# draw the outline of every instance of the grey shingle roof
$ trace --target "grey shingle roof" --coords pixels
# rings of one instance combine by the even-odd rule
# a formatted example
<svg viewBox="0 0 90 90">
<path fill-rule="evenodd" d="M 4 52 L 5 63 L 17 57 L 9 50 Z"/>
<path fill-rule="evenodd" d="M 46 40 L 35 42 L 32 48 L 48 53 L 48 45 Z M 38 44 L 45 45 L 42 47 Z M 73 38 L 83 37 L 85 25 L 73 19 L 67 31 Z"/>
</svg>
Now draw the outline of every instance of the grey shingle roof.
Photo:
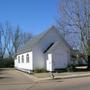
<svg viewBox="0 0 90 90">
<path fill-rule="evenodd" d="M 49 31 L 44 31 L 46 32 L 43 32 L 38 35 L 37 35 L 28 41 L 22 48 L 18 50 L 16 54 L 18 54 L 16 55 L 20 54 L 31 51 L 32 49 L 36 44 L 37 42 L 38 44 L 38 41 Z M 51 30 L 51 29 L 50 28 L 50 30 Z"/>
<path fill-rule="evenodd" d="M 16 54 L 18 55 L 23 53 L 31 51 L 34 46 L 47 34 L 50 30 L 54 29 L 58 31 L 54 26 L 53 25 L 50 29 L 44 32 L 43 32 L 40 34 L 34 37 L 27 42 L 22 49 L 18 50 Z M 64 41 L 64 43 L 68 45 L 66 46 L 70 46 L 65 40 L 60 34 L 60 38 Z M 60 32 L 58 32 L 58 33 L 59 33 Z M 70 48 L 71 48 L 72 47 L 70 47 Z"/>
</svg>

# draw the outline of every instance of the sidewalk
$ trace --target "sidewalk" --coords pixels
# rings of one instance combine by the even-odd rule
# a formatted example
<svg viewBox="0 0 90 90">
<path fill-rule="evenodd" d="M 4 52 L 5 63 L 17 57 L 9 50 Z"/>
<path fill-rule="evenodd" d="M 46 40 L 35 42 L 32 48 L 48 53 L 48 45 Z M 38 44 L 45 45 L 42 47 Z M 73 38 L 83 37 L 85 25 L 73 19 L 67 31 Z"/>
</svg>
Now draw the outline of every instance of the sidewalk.
<svg viewBox="0 0 90 90">
<path fill-rule="evenodd" d="M 85 77 L 89 77 L 90 75 L 90 71 L 88 72 L 72 72 L 58 73 L 54 73 L 54 79 L 65 79 L 76 78 Z M 52 78 L 50 74 L 51 73 L 35 73 L 37 74 L 29 75 L 31 74 L 26 74 L 27 76 L 35 81 L 46 80 L 51 80 Z"/>
</svg>

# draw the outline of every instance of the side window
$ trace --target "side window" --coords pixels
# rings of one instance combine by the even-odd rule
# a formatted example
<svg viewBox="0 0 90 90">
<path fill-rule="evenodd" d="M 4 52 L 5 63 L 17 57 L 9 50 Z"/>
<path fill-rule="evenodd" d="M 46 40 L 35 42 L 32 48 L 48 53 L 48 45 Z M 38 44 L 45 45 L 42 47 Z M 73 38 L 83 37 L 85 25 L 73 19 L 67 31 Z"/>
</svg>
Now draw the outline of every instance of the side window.
<svg viewBox="0 0 90 90">
<path fill-rule="evenodd" d="M 18 63 L 20 63 L 20 56 L 18 56 Z"/>
<path fill-rule="evenodd" d="M 15 58 L 17 61 L 17 56 Z"/>
<path fill-rule="evenodd" d="M 27 54 L 26 57 L 26 63 L 29 63 L 29 54 Z"/>
<path fill-rule="evenodd" d="M 24 63 L 24 55 L 22 55 L 22 63 Z"/>
</svg>

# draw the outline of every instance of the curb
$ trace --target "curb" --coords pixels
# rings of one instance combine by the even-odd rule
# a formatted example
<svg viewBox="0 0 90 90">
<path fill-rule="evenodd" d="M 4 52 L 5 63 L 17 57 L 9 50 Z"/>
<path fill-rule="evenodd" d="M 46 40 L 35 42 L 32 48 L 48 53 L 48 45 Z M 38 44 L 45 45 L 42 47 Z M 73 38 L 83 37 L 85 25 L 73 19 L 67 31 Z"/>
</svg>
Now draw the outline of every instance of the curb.
<svg viewBox="0 0 90 90">
<path fill-rule="evenodd" d="M 72 75 L 62 76 L 58 76 L 54 78 L 57 79 L 66 79 L 74 78 L 78 78 L 82 77 L 80 78 L 85 77 L 90 77 L 90 74 L 86 74 L 82 75 Z"/>
<path fill-rule="evenodd" d="M 26 76 L 34 81 L 38 81 L 49 80 L 62 79 L 67 79 L 74 78 L 78 78 L 82 77 L 80 78 L 85 77 L 90 77 L 90 73 L 84 74 L 76 74 L 63 76 L 55 76 L 54 79 L 51 77 L 42 78 L 38 78 L 34 76 L 27 73 L 22 72 L 25 76 L 26 74 Z"/>
<path fill-rule="evenodd" d="M 35 77 L 37 80 L 36 81 L 42 81 L 42 80 L 55 80 L 55 79 L 71 79 L 71 78 L 82 78 L 82 77 L 90 77 L 90 74 L 84 74 L 82 75 L 82 74 L 81 75 L 67 75 L 67 76 L 57 76 L 53 79 L 51 77 L 47 77 L 47 78 L 37 78 Z M 34 76 L 33 77 L 34 77 Z"/>
</svg>

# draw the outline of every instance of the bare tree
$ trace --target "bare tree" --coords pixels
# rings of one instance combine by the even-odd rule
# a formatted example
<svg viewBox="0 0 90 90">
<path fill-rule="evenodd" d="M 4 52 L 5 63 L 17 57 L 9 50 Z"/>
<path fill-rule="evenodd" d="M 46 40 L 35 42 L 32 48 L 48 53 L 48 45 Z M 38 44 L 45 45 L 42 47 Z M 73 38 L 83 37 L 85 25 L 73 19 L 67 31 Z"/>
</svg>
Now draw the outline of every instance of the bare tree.
<svg viewBox="0 0 90 90">
<path fill-rule="evenodd" d="M 24 46 L 27 41 L 31 39 L 32 35 L 31 37 L 31 34 L 23 32 L 21 30 L 18 25 L 16 28 L 11 30 L 8 35 L 10 38 L 9 42 L 11 42 L 7 45 L 9 46 L 8 50 L 10 58 L 11 57 L 15 57 L 16 54 L 18 50 L 19 49 Z"/>
<path fill-rule="evenodd" d="M 3 57 L 2 52 L 2 29 L 0 29 L 0 58 L 2 58 Z"/>
<path fill-rule="evenodd" d="M 0 24 L 0 52 L 1 58 L 3 58 L 5 54 L 8 43 L 8 37 L 7 39 L 8 32 L 8 28 L 5 23 L 5 25 Z"/>
<path fill-rule="evenodd" d="M 32 34 L 31 33 L 23 32 L 21 34 L 21 38 L 22 38 L 20 47 L 21 47 L 22 49 L 26 42 L 27 42 L 32 38 Z"/>
<path fill-rule="evenodd" d="M 20 32 L 21 32 L 18 26 L 17 28 L 11 27 L 13 26 L 8 23 L 8 22 L 4 25 L 6 25 L 6 30 L 5 28 L 4 32 L 7 31 L 7 32 L 4 36 L 7 38 L 6 41 L 4 40 L 6 42 L 7 42 L 6 48 L 9 56 L 10 57 L 12 58 L 16 52 L 20 44 L 20 39 L 19 41 L 20 36 Z"/>
<path fill-rule="evenodd" d="M 81 49 L 82 53 L 86 56 L 87 56 L 86 47 L 88 46 L 87 42 L 88 44 L 88 40 L 90 35 L 90 0 L 62 0 L 62 1 L 59 8 L 59 16 L 60 16 L 58 21 L 58 25 L 61 30 L 63 30 L 64 34 L 65 35 L 69 35 L 69 37 L 71 33 L 76 34 L 76 37 L 79 37 L 75 40 L 75 36 L 74 38 L 73 36 L 71 40 L 73 41 L 74 39 L 76 42 L 76 44 L 78 39 L 80 43 L 79 42 Z M 87 60 L 87 57 L 86 58 Z"/>
<path fill-rule="evenodd" d="M 14 58 L 16 53 L 18 49 L 22 47 L 30 38 L 31 40 L 32 35 L 28 33 L 26 33 L 22 31 L 21 30 L 18 25 L 16 28 L 12 26 L 12 25 L 7 22 L 4 24 L 0 24 L 0 56 L 2 59 L 5 55 L 6 54 L 8 53 L 9 58 Z"/>
</svg>

